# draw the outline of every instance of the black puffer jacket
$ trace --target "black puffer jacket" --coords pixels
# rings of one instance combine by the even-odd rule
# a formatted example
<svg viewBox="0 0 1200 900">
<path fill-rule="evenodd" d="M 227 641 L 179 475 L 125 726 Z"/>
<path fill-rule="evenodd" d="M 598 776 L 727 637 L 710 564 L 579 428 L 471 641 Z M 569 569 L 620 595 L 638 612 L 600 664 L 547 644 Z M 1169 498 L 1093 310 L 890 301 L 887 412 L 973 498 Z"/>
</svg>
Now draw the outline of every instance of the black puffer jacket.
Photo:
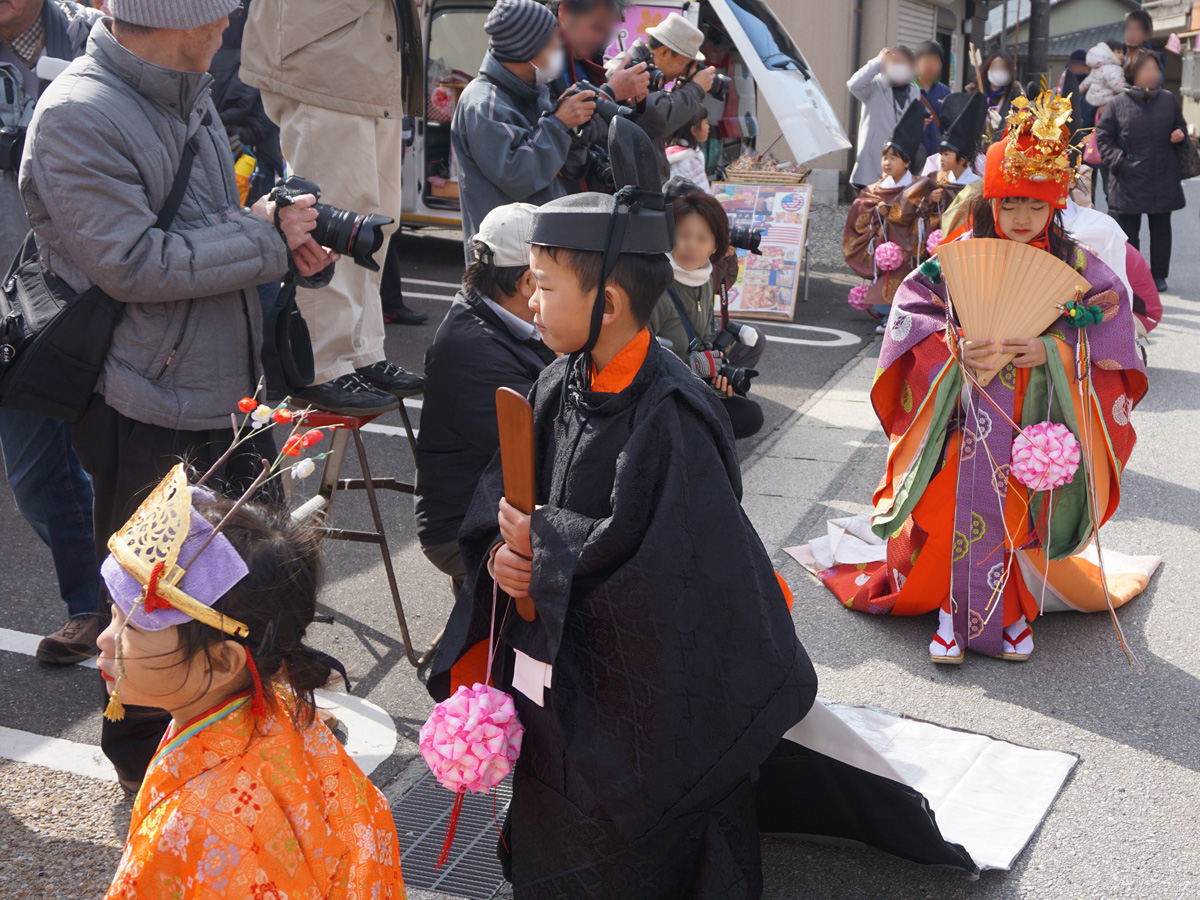
<svg viewBox="0 0 1200 900">
<path fill-rule="evenodd" d="M 1181 183 L 1180 166 L 1176 146 L 1169 141 L 1172 131 L 1177 128 L 1186 132 L 1187 124 L 1182 115 L 1180 104 L 1175 95 L 1162 89 L 1145 90 L 1131 88 L 1127 93 L 1117 97 L 1108 104 L 1096 128 L 1098 148 L 1104 163 L 1109 167 L 1108 204 L 1110 212 L 1127 214 L 1162 213 L 1184 208 L 1186 203 Z"/>
</svg>

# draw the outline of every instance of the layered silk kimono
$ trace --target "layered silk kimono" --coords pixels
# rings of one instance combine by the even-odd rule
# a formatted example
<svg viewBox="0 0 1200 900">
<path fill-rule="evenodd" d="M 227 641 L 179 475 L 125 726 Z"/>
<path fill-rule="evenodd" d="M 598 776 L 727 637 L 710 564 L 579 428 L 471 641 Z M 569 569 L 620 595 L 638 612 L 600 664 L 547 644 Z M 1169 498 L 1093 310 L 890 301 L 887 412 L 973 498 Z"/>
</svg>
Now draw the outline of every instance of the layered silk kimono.
<svg viewBox="0 0 1200 900">
<path fill-rule="evenodd" d="M 1093 286 L 1083 302 L 1101 307 L 1104 321 L 1085 328 L 1090 382 L 1075 377 L 1082 332 L 1059 319 L 1043 336 L 1049 362 L 1026 370 L 1009 364 L 984 388 L 968 384 L 948 345 L 946 286 L 915 272 L 897 291 L 882 348 L 871 400 L 890 441 L 886 470 L 874 496 L 873 531 L 887 542 L 887 564 L 839 565 L 819 575 L 847 607 L 869 613 L 911 615 L 942 608 L 952 612 L 959 643 L 987 656 L 1002 653 L 1003 626 L 1051 609 L 1101 610 L 1124 603 L 1144 589 L 1156 565 L 1104 551 L 1106 598 L 1095 546 L 1096 529 L 1114 514 L 1120 499 L 1121 476 L 1136 440 L 1129 414 L 1147 389 L 1145 370 L 1133 340 L 1130 307 L 1120 280 L 1096 256 L 1080 247 L 1068 260 Z M 1033 492 L 1009 475 L 1014 431 L 1011 422 L 1025 427 L 1048 420 L 1066 425 L 1081 443 L 1082 461 L 1072 481 L 1057 490 Z"/>
<path fill-rule="evenodd" d="M 863 189 L 852 205 L 845 224 L 843 238 L 843 254 L 847 263 L 859 276 L 871 281 L 865 302 L 874 305 L 889 305 L 901 283 L 920 261 L 918 254 L 923 253 L 925 231 L 922 216 L 926 196 L 935 184 L 930 178 L 920 177 L 906 185 L 884 188 L 880 181 Z M 889 272 L 878 269 L 875 262 L 875 249 L 887 242 L 897 243 L 904 251 L 904 261 L 898 269 Z"/>
<path fill-rule="evenodd" d="M 107 900 L 146 898 L 208 900 L 401 900 L 405 897 L 396 832 L 387 801 L 321 722 L 299 730 L 285 711 L 271 712 L 256 724 L 249 711 L 249 696 L 241 695 L 198 718 L 177 732 L 169 729 L 135 800 L 127 843 Z"/>
</svg>

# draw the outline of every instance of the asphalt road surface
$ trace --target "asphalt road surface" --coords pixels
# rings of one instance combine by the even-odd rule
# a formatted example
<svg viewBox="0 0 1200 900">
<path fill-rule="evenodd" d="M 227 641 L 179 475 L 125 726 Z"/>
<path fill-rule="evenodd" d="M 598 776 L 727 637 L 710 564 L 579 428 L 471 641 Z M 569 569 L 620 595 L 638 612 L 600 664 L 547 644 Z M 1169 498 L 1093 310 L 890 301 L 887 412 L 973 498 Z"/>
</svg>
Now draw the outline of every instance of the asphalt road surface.
<svg viewBox="0 0 1200 900">
<path fill-rule="evenodd" d="M 1110 542 L 1128 552 L 1159 553 L 1168 559 L 1163 573 L 1124 615 L 1125 628 L 1148 673 L 1130 673 L 1103 617 L 1058 617 L 1039 630 L 1039 652 L 1021 668 L 983 660 L 951 673 L 931 669 L 921 651 L 931 629 L 926 621 L 880 620 L 848 613 L 778 551 L 815 533 L 828 514 L 861 511 L 878 476 L 880 447 L 846 443 L 844 461 L 819 457 L 836 470 L 837 492 L 814 498 L 804 491 L 801 463 L 788 483 L 755 487 L 746 507 L 798 596 L 793 618 L 822 678 L 822 694 L 844 702 L 870 703 L 1031 745 L 1078 752 L 1084 758 L 1046 822 L 1011 873 L 988 873 L 977 883 L 863 852 L 770 840 L 763 842 L 768 898 L 844 898 L 1188 898 L 1200 896 L 1200 833 L 1196 817 L 1200 763 L 1200 628 L 1195 586 L 1200 581 L 1197 398 L 1200 394 L 1200 258 L 1195 213 L 1200 190 L 1189 184 L 1190 209 L 1177 214 L 1173 294 L 1151 355 L 1152 392 L 1139 414 L 1140 439 Z M 71 742 L 30 751 L 30 762 L 0 764 L 0 883 L 2 897 L 99 896 L 116 862 L 129 809 L 115 785 L 68 773 L 99 741 L 101 684 L 93 669 L 41 667 L 27 653 L 29 641 L 58 627 L 64 617 L 48 553 L 17 514 L 5 486 L 0 487 L 0 628 L 0 664 L 0 757 L 14 755 L 23 734 Z M 395 729 L 371 775 L 392 796 L 421 772 L 415 738 L 432 705 L 419 677 L 406 661 L 378 549 L 366 544 L 330 543 L 322 602 L 335 621 L 311 628 L 311 643 L 346 662 L 355 694 L 385 713 L 371 728 Z M 813 272 L 809 303 L 800 303 L 795 323 L 763 325 L 771 340 L 753 393 L 764 401 L 767 425 L 740 448 L 747 468 L 770 458 L 781 435 L 803 418 L 798 411 L 854 359 L 874 351 L 874 323 L 846 307 L 846 275 Z M 412 308 L 430 313 L 430 325 L 388 328 L 388 358 L 416 371 L 461 275 L 461 244 L 436 234 L 412 234 L 404 238 L 406 300 Z M 405 610 L 418 651 L 437 635 L 452 603 L 448 585 L 416 546 L 410 497 L 384 493 L 381 502 Z M 413 462 L 394 413 L 380 421 L 390 429 L 364 435 L 374 473 L 411 481 Z M 363 528 L 371 522 L 362 496 L 338 495 L 332 521 L 340 527 Z M 420 405 L 411 406 L 419 429 Z"/>
</svg>

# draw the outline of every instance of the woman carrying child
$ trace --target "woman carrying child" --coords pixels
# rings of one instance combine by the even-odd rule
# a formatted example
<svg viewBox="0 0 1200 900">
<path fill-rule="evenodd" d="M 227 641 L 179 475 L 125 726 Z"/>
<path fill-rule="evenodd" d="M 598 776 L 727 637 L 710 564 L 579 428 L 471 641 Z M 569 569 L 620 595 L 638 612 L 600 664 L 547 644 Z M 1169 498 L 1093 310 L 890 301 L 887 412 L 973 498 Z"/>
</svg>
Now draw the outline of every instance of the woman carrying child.
<svg viewBox="0 0 1200 900">
<path fill-rule="evenodd" d="M 126 846 L 106 900 L 187 897 L 197 900 L 311 898 L 404 898 L 396 831 L 386 799 L 350 758 L 325 725 L 314 720 L 314 692 L 331 674 L 326 659 L 301 642 L 314 616 L 320 570 L 318 541 L 312 531 L 293 522 L 286 511 L 252 503 L 236 504 L 189 485 L 182 464 L 169 474 L 111 543 L 102 572 L 112 603 L 112 622 L 99 639 L 99 668 L 111 696 L 107 716 L 120 719 L 124 702 L 167 710 L 173 718 L 135 800 Z"/>
<path fill-rule="evenodd" d="M 1145 589 L 1158 558 L 1135 560 L 1105 552 L 1103 569 L 1085 550 L 1118 507 L 1122 474 L 1136 439 L 1129 415 L 1146 390 L 1145 370 L 1134 341 L 1130 307 L 1122 283 L 1093 253 L 1073 243 L 1060 221 L 1072 174 L 1068 154 L 1070 101 L 1045 93 L 1034 105 L 1018 99 L 1005 136 L 988 150 L 983 195 L 972 205 L 970 238 L 998 238 L 1033 245 L 1073 266 L 1090 287 L 1080 303 L 1100 318 L 1083 328 L 1070 326 L 1064 315 L 1039 338 L 960 342 L 955 321 L 948 319 L 946 287 L 936 258 L 926 263 L 896 293 L 871 398 L 891 441 L 886 472 L 876 492 L 872 528 L 887 544 L 886 562 L 864 570 L 848 564 L 821 572 L 822 579 L 849 608 L 878 614 L 917 615 L 939 610 L 939 626 L 928 648 L 934 663 L 961 663 L 965 649 L 1014 661 L 1028 660 L 1034 646 L 1030 623 L 1043 610 L 1097 611 L 1122 604 Z M 1069 482 L 1049 493 L 1029 489 L 1012 474 L 1014 434 L 1048 419 L 1067 426 L 1083 450 L 1078 470 Z M 992 370 L 986 359 L 999 351 L 1016 355 L 985 387 L 966 375 Z M 1060 139 L 1040 141 L 1033 136 L 1056 132 Z"/>
<path fill-rule="evenodd" d="M 673 251 L 667 254 L 674 273 L 674 282 L 659 299 L 650 317 L 649 330 L 661 342 L 669 342 L 669 349 L 703 379 L 712 385 L 730 418 L 735 438 L 748 437 L 758 432 L 764 421 L 761 407 L 719 372 L 726 363 L 753 372 L 765 348 L 766 338 L 757 328 L 743 324 L 739 327 L 740 339 L 725 354 L 714 347 L 714 291 L 712 278 L 714 263 L 725 259 L 730 249 L 730 234 L 727 214 L 715 198 L 697 189 L 678 195 L 673 203 L 675 230 Z"/>
</svg>

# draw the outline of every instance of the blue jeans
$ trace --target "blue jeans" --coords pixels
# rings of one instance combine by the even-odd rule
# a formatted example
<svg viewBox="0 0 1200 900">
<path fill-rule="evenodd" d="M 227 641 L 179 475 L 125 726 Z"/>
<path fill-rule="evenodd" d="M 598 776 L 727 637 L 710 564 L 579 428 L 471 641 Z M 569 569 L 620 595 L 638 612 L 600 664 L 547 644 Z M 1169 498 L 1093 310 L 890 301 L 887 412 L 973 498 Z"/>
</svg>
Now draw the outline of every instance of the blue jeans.
<svg viewBox="0 0 1200 900">
<path fill-rule="evenodd" d="M 51 552 L 62 598 L 72 619 L 97 614 L 100 585 L 94 546 L 92 518 L 93 493 L 90 482 L 72 448 L 69 427 L 65 422 L 0 408 L 0 440 L 6 473 L 18 510 Z"/>
</svg>

